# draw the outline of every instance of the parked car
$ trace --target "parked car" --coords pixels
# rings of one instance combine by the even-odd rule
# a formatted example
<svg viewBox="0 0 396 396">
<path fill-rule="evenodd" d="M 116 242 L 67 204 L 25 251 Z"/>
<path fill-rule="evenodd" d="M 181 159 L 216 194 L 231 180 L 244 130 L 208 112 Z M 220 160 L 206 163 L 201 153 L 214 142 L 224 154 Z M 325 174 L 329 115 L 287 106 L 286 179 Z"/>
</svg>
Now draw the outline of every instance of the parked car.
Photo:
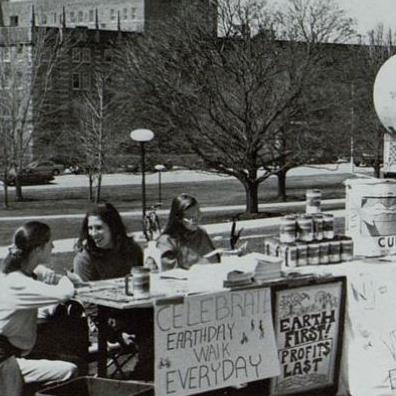
<svg viewBox="0 0 396 396">
<path fill-rule="evenodd" d="M 49 160 L 43 160 L 41 161 L 35 161 L 28 164 L 27 169 L 34 169 L 35 171 L 44 172 L 49 172 L 53 175 L 56 176 L 63 172 L 65 170 L 65 166 L 62 164 Z"/>
<path fill-rule="evenodd" d="M 26 168 L 20 173 L 19 178 L 22 185 L 28 185 L 47 184 L 54 179 L 54 174 L 49 171 L 43 171 L 32 168 Z M 7 185 L 12 186 L 16 185 L 16 171 L 11 170 L 6 181 Z"/>
</svg>

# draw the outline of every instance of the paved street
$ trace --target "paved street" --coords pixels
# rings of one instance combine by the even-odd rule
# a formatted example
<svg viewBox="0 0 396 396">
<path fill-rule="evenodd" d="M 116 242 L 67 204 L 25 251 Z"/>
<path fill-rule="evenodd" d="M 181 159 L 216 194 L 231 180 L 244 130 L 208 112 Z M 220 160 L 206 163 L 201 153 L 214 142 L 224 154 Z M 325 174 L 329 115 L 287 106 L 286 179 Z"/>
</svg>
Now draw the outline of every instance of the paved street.
<svg viewBox="0 0 396 396">
<path fill-rule="evenodd" d="M 292 169 L 288 174 L 289 178 L 297 177 L 324 176 L 339 176 L 344 178 L 351 173 L 351 167 L 349 163 L 343 163 L 341 164 L 336 164 L 305 166 Z M 236 180 L 229 176 L 206 172 L 186 170 L 175 170 L 177 171 L 163 172 L 161 177 L 162 183 L 173 183 L 194 182 L 224 180 Z M 52 184 L 37 186 L 23 186 L 24 190 L 50 189 L 74 187 L 84 187 L 88 185 L 88 179 L 86 175 L 62 175 L 56 177 Z M 102 186 L 128 185 L 141 185 L 141 174 L 116 173 L 104 175 Z M 354 167 L 354 173 L 368 176 L 373 173 L 373 168 Z M 150 185 L 158 184 L 158 173 L 146 174 L 146 183 Z M 270 178 L 274 180 L 275 176 Z"/>
</svg>

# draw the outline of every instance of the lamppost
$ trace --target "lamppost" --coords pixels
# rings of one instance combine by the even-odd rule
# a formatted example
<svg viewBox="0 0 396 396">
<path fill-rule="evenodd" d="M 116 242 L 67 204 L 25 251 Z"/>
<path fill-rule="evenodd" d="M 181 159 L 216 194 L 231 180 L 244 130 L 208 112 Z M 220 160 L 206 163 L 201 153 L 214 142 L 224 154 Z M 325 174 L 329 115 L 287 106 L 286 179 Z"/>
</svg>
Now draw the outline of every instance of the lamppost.
<svg viewBox="0 0 396 396">
<path fill-rule="evenodd" d="M 161 206 L 162 204 L 161 187 L 161 172 L 165 170 L 165 166 L 161 164 L 157 164 L 156 166 L 155 164 L 155 168 L 158 172 L 158 205 Z"/>
<path fill-rule="evenodd" d="M 146 202 L 145 179 L 145 149 L 144 144 L 150 141 L 154 138 L 154 134 L 151 130 L 145 129 L 138 129 L 131 131 L 130 136 L 133 141 L 140 143 L 141 151 L 141 162 L 142 184 L 142 210 L 143 222 L 146 214 Z"/>
</svg>

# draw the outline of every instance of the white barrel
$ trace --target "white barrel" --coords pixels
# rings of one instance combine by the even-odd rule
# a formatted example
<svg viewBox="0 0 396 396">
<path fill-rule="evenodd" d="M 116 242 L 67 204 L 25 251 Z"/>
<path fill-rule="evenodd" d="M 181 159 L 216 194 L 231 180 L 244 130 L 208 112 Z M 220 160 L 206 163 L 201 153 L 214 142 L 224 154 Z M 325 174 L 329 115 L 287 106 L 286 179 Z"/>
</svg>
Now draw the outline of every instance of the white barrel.
<svg viewBox="0 0 396 396">
<path fill-rule="evenodd" d="M 396 253 L 396 180 L 390 179 L 360 178 L 362 179 L 350 179 L 345 181 L 346 189 L 346 205 L 345 230 L 346 235 L 351 237 L 353 241 L 353 250 L 354 255 L 365 256 L 378 256 Z"/>
</svg>

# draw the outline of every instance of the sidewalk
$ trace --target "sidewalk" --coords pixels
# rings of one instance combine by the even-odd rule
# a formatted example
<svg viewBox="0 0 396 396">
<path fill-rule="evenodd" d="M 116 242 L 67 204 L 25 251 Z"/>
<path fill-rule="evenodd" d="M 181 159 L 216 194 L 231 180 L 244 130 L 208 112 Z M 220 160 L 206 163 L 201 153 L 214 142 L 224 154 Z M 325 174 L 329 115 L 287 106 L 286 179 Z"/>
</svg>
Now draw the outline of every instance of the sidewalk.
<svg viewBox="0 0 396 396">
<path fill-rule="evenodd" d="M 248 238 L 258 237 L 273 232 L 272 230 L 279 225 L 279 217 L 271 217 L 262 219 L 238 221 L 238 228 L 244 228 L 244 235 L 248 234 Z M 335 218 L 343 218 L 345 215 L 344 207 L 345 203 L 345 199 L 334 199 L 330 200 L 323 200 L 321 203 L 322 209 L 329 211 L 334 214 Z M 272 203 L 264 204 L 260 204 L 258 208 L 262 211 L 270 211 L 291 209 L 295 209 L 301 211 L 305 206 L 305 201 L 299 202 Z M 223 234 L 229 235 L 231 222 L 222 223 L 203 225 L 204 227 L 212 237 L 219 238 Z M 75 214 L 71 215 L 57 215 L 41 216 L 31 217 L 33 216 L 1 218 L 0 221 L 13 220 L 27 221 L 35 219 L 40 220 L 62 218 L 83 218 L 85 214 Z M 54 246 L 53 253 L 59 253 L 72 252 L 77 238 L 70 238 L 54 241 Z M 201 208 L 202 213 L 218 212 L 223 211 L 239 213 L 246 208 L 242 205 L 236 205 L 232 206 L 227 206 L 205 207 Z M 122 217 L 139 217 L 142 215 L 141 211 L 132 211 L 128 212 L 121 212 Z M 8 251 L 7 245 L 0 247 L 0 258 L 4 258 Z M 142 233 L 134 233 L 135 240 L 143 242 Z M 158 210 L 157 214 L 168 214 L 169 210 Z"/>
</svg>

